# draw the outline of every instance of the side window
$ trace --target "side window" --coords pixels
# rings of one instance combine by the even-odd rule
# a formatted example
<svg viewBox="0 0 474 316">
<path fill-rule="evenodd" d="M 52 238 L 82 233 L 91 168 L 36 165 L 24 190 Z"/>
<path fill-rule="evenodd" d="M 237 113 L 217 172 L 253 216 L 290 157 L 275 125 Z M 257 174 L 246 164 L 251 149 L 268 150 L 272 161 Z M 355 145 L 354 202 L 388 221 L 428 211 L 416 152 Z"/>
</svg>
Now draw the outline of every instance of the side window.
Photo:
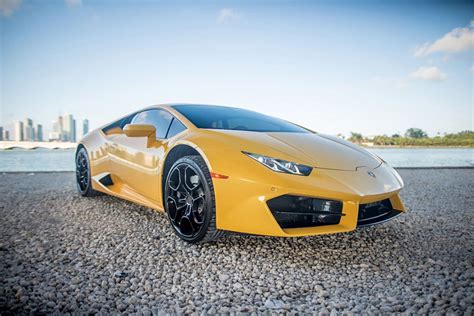
<svg viewBox="0 0 474 316">
<path fill-rule="evenodd" d="M 186 126 L 183 125 L 178 119 L 174 118 L 172 122 L 167 135 L 166 138 L 168 138 L 172 137 L 185 130 L 186 130 Z"/>
<path fill-rule="evenodd" d="M 163 110 L 158 109 L 156 110 L 147 110 L 139 113 L 135 116 L 131 122 L 131 124 L 140 124 L 153 125 L 156 129 L 156 139 L 165 139 L 168 129 L 173 118 L 171 114 Z"/>
</svg>

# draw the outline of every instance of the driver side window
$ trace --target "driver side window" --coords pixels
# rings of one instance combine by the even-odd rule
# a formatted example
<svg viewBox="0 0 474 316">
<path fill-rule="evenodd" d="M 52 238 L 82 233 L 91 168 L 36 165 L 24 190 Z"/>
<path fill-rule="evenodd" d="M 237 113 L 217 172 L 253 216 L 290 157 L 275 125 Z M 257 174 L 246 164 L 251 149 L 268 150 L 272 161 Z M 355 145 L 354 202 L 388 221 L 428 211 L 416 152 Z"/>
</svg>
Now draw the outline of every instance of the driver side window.
<svg viewBox="0 0 474 316">
<path fill-rule="evenodd" d="M 136 124 L 153 125 L 156 129 L 156 139 L 164 139 L 173 118 L 171 114 L 164 110 L 157 109 L 155 110 L 147 110 L 136 114 L 132 120 L 131 124 Z"/>
</svg>

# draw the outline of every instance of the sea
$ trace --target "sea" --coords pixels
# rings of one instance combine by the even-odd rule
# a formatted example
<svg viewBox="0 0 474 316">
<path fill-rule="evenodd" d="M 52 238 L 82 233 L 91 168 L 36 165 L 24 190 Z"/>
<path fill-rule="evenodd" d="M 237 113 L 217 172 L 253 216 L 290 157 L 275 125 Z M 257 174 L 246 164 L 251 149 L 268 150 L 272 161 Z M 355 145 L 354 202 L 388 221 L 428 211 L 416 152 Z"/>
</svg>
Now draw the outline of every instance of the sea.
<svg viewBox="0 0 474 316">
<path fill-rule="evenodd" d="M 370 151 L 374 153 L 396 168 L 417 167 L 474 167 L 474 148 L 366 148 Z M 0 172 L 30 172 L 53 171 L 75 171 L 74 157 L 75 151 L 72 149 L 36 149 L 32 150 L 18 149 L 0 150 Z"/>
</svg>

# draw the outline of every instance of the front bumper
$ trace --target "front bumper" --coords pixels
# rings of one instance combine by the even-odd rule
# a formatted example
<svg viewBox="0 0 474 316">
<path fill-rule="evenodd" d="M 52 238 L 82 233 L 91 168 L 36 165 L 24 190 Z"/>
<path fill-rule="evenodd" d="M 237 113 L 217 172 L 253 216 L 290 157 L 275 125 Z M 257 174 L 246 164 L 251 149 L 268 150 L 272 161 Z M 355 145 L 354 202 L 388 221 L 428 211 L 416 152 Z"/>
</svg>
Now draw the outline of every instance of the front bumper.
<svg viewBox="0 0 474 316">
<path fill-rule="evenodd" d="M 217 224 L 218 229 L 251 234 L 274 236 L 291 237 L 334 233 L 351 231 L 366 224 L 358 223 L 359 215 L 362 206 L 371 203 L 387 200 L 391 205 L 390 214 L 381 214 L 380 220 L 387 220 L 405 211 L 403 204 L 398 194 L 403 185 L 395 171 L 387 165 L 383 164 L 371 170 L 360 168 L 356 171 L 350 171 L 319 169 L 314 169 L 310 176 L 306 177 L 276 173 L 257 164 L 240 169 L 236 167 L 228 179 L 213 179 L 216 200 Z M 268 201 L 286 195 L 308 197 L 341 202 L 343 216 L 336 222 L 332 221 L 328 224 L 305 227 L 281 227 L 268 205 Z M 374 224 L 378 221 L 374 219 L 367 224 Z M 368 176 L 368 171 L 376 176 Z M 216 172 L 226 173 L 216 169 Z"/>
</svg>

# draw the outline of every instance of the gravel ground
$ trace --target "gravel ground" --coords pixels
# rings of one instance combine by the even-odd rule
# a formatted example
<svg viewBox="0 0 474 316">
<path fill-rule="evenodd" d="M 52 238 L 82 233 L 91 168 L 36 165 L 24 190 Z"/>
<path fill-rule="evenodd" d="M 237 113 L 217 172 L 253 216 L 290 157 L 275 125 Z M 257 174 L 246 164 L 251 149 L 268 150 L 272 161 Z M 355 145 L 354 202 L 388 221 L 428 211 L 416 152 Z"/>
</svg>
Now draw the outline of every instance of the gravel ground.
<svg viewBox="0 0 474 316">
<path fill-rule="evenodd" d="M 168 313 L 302 313 L 363 312 L 450 313 L 472 315 L 474 295 L 473 243 L 474 169 L 438 170 L 400 170 L 407 186 L 401 195 L 410 212 L 386 224 L 343 234 L 290 239 L 248 236 L 233 234 L 215 244 L 189 245 L 175 237 L 164 216 L 147 208 L 106 196 L 82 198 L 76 194 L 73 173 L 0 174 L 0 282 L 0 314 L 25 313 L 78 312 L 82 313 L 113 312 L 153 314 Z"/>
</svg>

